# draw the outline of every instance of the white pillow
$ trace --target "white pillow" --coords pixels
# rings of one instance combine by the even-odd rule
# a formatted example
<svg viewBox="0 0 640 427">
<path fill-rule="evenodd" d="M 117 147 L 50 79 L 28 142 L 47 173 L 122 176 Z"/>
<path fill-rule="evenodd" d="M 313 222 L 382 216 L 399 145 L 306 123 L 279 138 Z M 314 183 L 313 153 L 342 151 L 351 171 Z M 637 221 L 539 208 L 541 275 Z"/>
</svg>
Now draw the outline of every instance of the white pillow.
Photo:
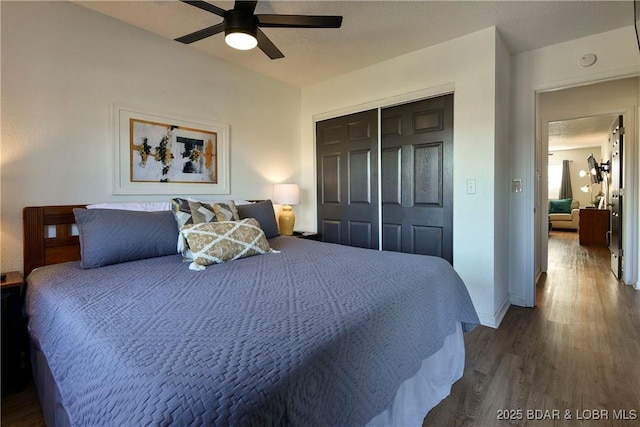
<svg viewBox="0 0 640 427">
<path fill-rule="evenodd" d="M 171 203 L 170 201 L 164 201 L 162 202 L 122 202 L 102 203 L 87 205 L 86 209 L 112 209 L 136 211 L 148 211 L 146 212 L 172 210 Z"/>
</svg>

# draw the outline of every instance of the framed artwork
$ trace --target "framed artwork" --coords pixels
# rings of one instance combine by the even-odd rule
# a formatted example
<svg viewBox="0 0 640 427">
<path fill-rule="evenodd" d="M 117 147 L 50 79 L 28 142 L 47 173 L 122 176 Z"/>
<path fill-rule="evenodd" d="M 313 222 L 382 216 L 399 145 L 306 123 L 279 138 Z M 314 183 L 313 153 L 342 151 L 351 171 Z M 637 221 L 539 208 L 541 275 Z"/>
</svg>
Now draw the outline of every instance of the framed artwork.
<svg viewBox="0 0 640 427">
<path fill-rule="evenodd" d="M 114 194 L 229 194 L 228 144 L 228 125 L 208 120 L 184 117 L 178 115 L 154 112 L 141 108 L 113 105 L 114 134 Z"/>
</svg>

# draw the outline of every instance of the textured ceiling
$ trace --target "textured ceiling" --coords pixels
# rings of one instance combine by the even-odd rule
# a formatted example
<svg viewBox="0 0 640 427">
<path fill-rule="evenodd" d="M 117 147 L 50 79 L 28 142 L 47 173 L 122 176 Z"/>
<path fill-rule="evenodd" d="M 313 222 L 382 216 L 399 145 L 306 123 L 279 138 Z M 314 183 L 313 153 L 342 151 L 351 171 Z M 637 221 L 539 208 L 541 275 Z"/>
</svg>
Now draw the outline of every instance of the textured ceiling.
<svg viewBox="0 0 640 427">
<path fill-rule="evenodd" d="M 617 115 L 604 115 L 570 120 L 549 122 L 549 151 L 588 147 L 601 146 L 608 142 L 608 132 L 613 123 L 617 119 Z"/>
<path fill-rule="evenodd" d="M 277 1 L 258 1 L 256 13 L 327 15 L 342 15 L 344 19 L 341 29 L 311 29 L 267 28 L 263 30 L 285 55 L 283 59 L 271 60 L 258 49 L 247 51 L 237 51 L 225 45 L 223 35 L 219 34 L 183 47 L 187 49 L 195 49 L 296 86 L 301 87 L 416 50 L 437 44 L 493 26 L 497 27 L 512 54 L 518 53 L 618 28 L 633 25 L 633 1 Z M 222 18 L 179 1 L 163 0 L 113 1 L 76 1 L 78 4 L 170 39 L 176 38 L 220 22 Z M 233 8 L 233 2 L 209 0 L 213 4 L 224 9 Z"/>
</svg>

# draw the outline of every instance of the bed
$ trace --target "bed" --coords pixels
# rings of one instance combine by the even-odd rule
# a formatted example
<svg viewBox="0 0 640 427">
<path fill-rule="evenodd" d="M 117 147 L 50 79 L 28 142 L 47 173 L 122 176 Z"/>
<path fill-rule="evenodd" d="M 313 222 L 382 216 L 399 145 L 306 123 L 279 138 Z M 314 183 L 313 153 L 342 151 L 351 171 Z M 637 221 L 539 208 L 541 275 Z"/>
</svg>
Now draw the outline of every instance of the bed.
<svg viewBox="0 0 640 427">
<path fill-rule="evenodd" d="M 451 385 L 461 377 L 464 364 L 463 332 L 473 329 L 479 322 L 464 283 L 446 261 L 433 257 L 369 250 L 276 235 L 268 239 L 269 253 L 237 259 L 193 271 L 179 253 L 118 262 L 91 268 L 84 266 L 88 243 L 71 232 L 76 206 L 29 207 L 24 209 L 26 301 L 34 379 L 48 425 L 156 425 L 295 426 L 420 425 L 427 412 L 449 393 Z M 118 240 L 116 228 L 109 237 Z"/>
</svg>

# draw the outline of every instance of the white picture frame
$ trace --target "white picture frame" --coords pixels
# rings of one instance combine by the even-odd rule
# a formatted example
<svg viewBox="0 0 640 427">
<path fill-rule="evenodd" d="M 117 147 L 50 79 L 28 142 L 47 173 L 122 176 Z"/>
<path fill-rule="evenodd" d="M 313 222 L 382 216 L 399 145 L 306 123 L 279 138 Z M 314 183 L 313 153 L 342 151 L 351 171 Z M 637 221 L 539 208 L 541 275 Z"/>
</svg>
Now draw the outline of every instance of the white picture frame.
<svg viewBox="0 0 640 427">
<path fill-rule="evenodd" d="M 223 123 L 171 113 L 160 112 L 141 107 L 112 104 L 113 137 L 114 141 L 113 180 L 113 194 L 124 195 L 204 195 L 229 194 L 229 126 Z"/>
</svg>

